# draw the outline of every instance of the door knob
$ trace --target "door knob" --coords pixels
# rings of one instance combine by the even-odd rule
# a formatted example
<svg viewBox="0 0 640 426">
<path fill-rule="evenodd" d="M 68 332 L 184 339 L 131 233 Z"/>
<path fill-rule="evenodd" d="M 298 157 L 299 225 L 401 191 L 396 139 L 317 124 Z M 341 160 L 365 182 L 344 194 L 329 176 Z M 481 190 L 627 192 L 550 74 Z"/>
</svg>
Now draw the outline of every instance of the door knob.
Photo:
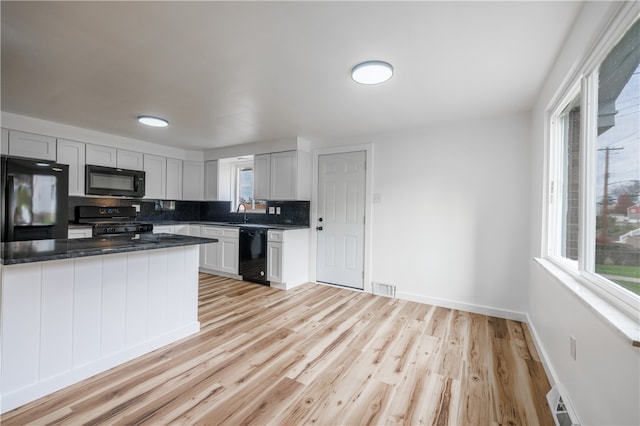
<svg viewBox="0 0 640 426">
<path fill-rule="evenodd" d="M 318 231 L 322 231 L 323 229 L 323 227 L 321 226 L 317 226 L 316 229 Z"/>
</svg>

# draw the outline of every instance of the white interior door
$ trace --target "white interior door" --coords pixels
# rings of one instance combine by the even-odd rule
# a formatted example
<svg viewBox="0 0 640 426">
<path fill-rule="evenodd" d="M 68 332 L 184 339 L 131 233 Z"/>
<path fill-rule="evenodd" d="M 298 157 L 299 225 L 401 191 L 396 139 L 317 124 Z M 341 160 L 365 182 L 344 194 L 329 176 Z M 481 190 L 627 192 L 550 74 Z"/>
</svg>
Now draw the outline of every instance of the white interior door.
<svg viewBox="0 0 640 426">
<path fill-rule="evenodd" d="M 364 151 L 346 153 L 321 155 L 319 157 L 317 229 L 317 264 L 316 281 L 340 285 L 360 289 L 364 289 L 364 244 L 366 155 Z"/>
</svg>

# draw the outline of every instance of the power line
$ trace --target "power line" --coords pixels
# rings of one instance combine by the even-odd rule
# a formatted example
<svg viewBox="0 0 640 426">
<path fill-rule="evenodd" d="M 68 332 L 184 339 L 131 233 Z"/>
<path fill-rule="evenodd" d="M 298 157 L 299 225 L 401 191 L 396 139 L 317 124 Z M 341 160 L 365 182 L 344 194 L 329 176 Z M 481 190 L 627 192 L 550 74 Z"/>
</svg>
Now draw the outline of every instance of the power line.
<svg viewBox="0 0 640 426">
<path fill-rule="evenodd" d="M 609 204 L 608 197 L 608 190 L 609 168 L 610 151 L 614 151 L 623 150 L 623 147 L 612 148 L 612 147 L 602 148 L 597 151 L 605 151 L 606 156 L 605 161 L 604 185 L 603 206 L 603 210 L 602 237 L 603 241 L 607 241 L 607 237 L 608 205 Z"/>
</svg>

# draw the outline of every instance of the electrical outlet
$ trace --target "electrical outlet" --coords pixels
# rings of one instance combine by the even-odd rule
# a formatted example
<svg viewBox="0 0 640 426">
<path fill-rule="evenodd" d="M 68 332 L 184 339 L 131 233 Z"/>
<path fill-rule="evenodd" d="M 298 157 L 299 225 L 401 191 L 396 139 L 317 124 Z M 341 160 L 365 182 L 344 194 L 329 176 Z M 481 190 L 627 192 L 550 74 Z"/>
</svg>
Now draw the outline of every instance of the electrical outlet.
<svg viewBox="0 0 640 426">
<path fill-rule="evenodd" d="M 570 336 L 570 355 L 571 357 L 575 362 L 576 358 L 576 339 L 574 336 Z"/>
<path fill-rule="evenodd" d="M 272 206 L 268 208 L 268 213 L 271 214 L 275 214 L 275 207 Z"/>
</svg>

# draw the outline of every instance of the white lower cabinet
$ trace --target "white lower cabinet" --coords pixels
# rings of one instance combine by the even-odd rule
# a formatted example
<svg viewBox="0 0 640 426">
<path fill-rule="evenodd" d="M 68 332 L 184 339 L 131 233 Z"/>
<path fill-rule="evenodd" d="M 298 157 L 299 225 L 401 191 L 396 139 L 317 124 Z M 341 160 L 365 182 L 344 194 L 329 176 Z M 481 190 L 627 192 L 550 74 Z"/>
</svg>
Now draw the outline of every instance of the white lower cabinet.
<svg viewBox="0 0 640 426">
<path fill-rule="evenodd" d="M 68 239 L 93 238 L 92 237 L 93 235 L 91 227 L 76 227 L 72 228 L 68 228 Z"/>
<path fill-rule="evenodd" d="M 200 225 L 182 224 L 176 224 L 174 225 L 154 225 L 153 233 L 163 233 L 180 235 L 189 236 L 200 236 Z"/>
<path fill-rule="evenodd" d="M 219 241 L 215 243 L 201 245 L 200 260 L 200 265 L 201 269 L 215 273 L 222 273 L 223 275 L 237 277 L 239 272 L 239 228 L 235 227 L 226 227 L 200 226 L 200 236 L 204 238 L 215 238 Z"/>
<path fill-rule="evenodd" d="M 174 226 L 172 225 L 154 225 L 153 228 L 153 232 L 154 234 L 158 234 L 162 233 L 171 234 L 175 233 L 174 230 Z"/>
<path fill-rule="evenodd" d="M 267 280 L 271 282 L 281 283 L 283 282 L 282 267 L 282 243 L 276 242 L 268 242 L 267 251 Z"/>
<path fill-rule="evenodd" d="M 287 230 L 269 230 L 267 240 L 267 278 L 270 282 L 272 287 L 283 289 L 289 289 L 298 285 L 303 284 L 309 281 L 309 258 L 310 228 L 305 229 Z"/>
</svg>

